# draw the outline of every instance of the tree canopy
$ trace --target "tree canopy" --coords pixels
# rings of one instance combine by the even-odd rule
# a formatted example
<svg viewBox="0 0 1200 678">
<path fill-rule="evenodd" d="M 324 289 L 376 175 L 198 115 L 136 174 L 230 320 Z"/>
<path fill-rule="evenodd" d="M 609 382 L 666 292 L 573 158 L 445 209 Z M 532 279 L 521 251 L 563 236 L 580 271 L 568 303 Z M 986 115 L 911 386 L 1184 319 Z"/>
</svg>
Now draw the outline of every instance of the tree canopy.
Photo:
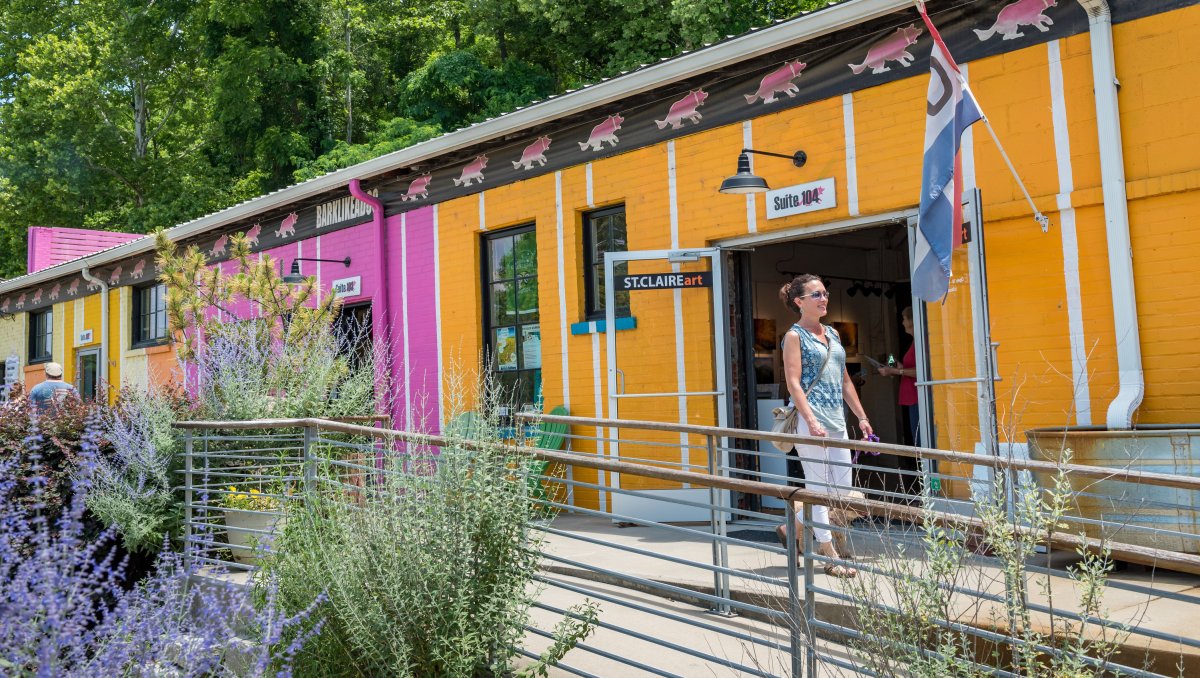
<svg viewBox="0 0 1200 678">
<path fill-rule="evenodd" d="M 348 166 L 499 114 L 559 92 L 826 4 L 825 0 L 733 0 L 715 3 L 692 0 L 349 0 L 10 0 L 0 4 L 0 278 L 23 274 L 27 226 L 85 227 L 143 233 L 168 227 L 289 184 Z"/>
</svg>

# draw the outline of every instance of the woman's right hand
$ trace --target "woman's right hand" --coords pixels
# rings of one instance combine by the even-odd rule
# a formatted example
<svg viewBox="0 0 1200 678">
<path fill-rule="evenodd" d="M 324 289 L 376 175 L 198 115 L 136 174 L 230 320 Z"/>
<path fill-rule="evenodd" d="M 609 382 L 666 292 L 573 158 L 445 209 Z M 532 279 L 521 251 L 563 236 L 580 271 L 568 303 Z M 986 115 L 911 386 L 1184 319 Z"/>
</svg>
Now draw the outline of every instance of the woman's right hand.
<svg viewBox="0 0 1200 678">
<path fill-rule="evenodd" d="M 815 437 L 826 437 L 828 434 L 822 425 L 814 418 L 814 419 L 807 421 L 809 432 L 808 434 Z"/>
</svg>

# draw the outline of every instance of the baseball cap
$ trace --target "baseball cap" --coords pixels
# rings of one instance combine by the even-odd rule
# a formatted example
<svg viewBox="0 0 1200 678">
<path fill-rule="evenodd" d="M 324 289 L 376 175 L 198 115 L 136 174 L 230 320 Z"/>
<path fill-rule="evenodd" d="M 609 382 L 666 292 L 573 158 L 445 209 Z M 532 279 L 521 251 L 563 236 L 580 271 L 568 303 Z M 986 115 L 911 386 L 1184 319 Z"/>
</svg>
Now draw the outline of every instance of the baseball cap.
<svg viewBox="0 0 1200 678">
<path fill-rule="evenodd" d="M 54 362 L 49 362 L 44 365 L 44 371 L 47 377 L 54 378 L 61 378 L 63 375 L 63 368 L 61 364 Z"/>
</svg>

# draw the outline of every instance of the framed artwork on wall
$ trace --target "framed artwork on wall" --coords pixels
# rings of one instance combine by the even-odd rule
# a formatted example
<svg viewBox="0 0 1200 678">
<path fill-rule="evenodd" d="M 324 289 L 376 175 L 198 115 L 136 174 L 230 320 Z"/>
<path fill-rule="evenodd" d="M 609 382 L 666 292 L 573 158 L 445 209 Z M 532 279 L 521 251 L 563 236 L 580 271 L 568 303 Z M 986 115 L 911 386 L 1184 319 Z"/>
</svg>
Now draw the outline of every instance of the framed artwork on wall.
<svg viewBox="0 0 1200 678">
<path fill-rule="evenodd" d="M 851 322 L 831 322 L 830 325 L 839 335 L 847 357 L 852 357 L 858 355 L 858 324 Z"/>
</svg>

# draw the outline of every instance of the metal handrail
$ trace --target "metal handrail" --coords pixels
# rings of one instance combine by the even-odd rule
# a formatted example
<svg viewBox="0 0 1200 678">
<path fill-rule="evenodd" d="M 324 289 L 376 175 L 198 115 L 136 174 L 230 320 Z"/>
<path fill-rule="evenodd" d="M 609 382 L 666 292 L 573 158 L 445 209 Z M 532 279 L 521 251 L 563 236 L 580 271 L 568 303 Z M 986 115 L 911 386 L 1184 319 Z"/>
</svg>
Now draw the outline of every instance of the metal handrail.
<svg viewBox="0 0 1200 678">
<path fill-rule="evenodd" d="M 519 413 L 519 418 L 581 426 L 606 428 L 610 427 L 722 437 L 833 447 L 851 447 L 864 451 L 884 453 L 913 458 L 925 458 L 1009 470 L 1054 473 L 1060 470 L 1076 476 L 1108 480 L 1118 480 L 1167 487 L 1200 491 L 1200 477 L 1182 476 L 1170 474 L 1099 467 L 1080 464 L 1063 464 L 998 456 L 994 457 L 971 453 L 857 440 L 852 441 L 794 434 L 783 434 L 753 430 L 658 422 Z"/>
<path fill-rule="evenodd" d="M 924 508 L 849 496 L 832 497 L 826 493 L 739 478 L 730 478 L 712 474 L 641 465 L 616 460 L 591 457 L 515 444 L 483 443 L 472 440 L 355 425 L 315 418 L 245 421 L 201 421 L 179 422 L 173 425 L 182 430 L 307 428 L 437 446 L 454 445 L 470 450 L 485 451 L 500 446 L 550 462 L 603 471 L 641 476 L 655 479 L 751 494 L 807 504 L 830 505 L 832 500 L 839 507 L 850 508 L 872 515 L 905 519 L 917 522 L 929 521 L 939 526 L 983 532 L 986 526 L 982 519 Z M 1055 547 L 1086 550 L 1097 553 L 1107 550 L 1116 559 L 1139 564 L 1164 567 L 1181 572 L 1200 575 L 1200 556 L 1064 533 L 1045 534 L 1046 543 Z M 745 434 L 763 435 L 762 432 L 713 427 L 694 427 L 686 425 L 667 425 L 663 430 L 704 429 L 686 431 L 704 435 L 736 437 Z M 1176 479 L 1200 483 L 1200 479 L 1126 471 L 1135 478 L 1143 478 L 1148 485 Z M 785 440 L 820 441 L 824 439 L 804 436 L 775 436 Z M 649 428 L 659 425 L 655 422 L 629 422 L 628 428 Z M 623 420 L 585 420 L 606 422 L 605 426 L 625 426 Z M 1033 528 L 1018 525 L 1013 528 L 1023 533 L 1033 533 Z M 1047 463 L 1046 471 L 1058 471 L 1060 467 Z M 924 450 L 886 444 L 888 448 Z M 546 416 L 544 420 L 578 419 Z M 1095 467 L 1068 465 L 1090 471 Z"/>
</svg>

